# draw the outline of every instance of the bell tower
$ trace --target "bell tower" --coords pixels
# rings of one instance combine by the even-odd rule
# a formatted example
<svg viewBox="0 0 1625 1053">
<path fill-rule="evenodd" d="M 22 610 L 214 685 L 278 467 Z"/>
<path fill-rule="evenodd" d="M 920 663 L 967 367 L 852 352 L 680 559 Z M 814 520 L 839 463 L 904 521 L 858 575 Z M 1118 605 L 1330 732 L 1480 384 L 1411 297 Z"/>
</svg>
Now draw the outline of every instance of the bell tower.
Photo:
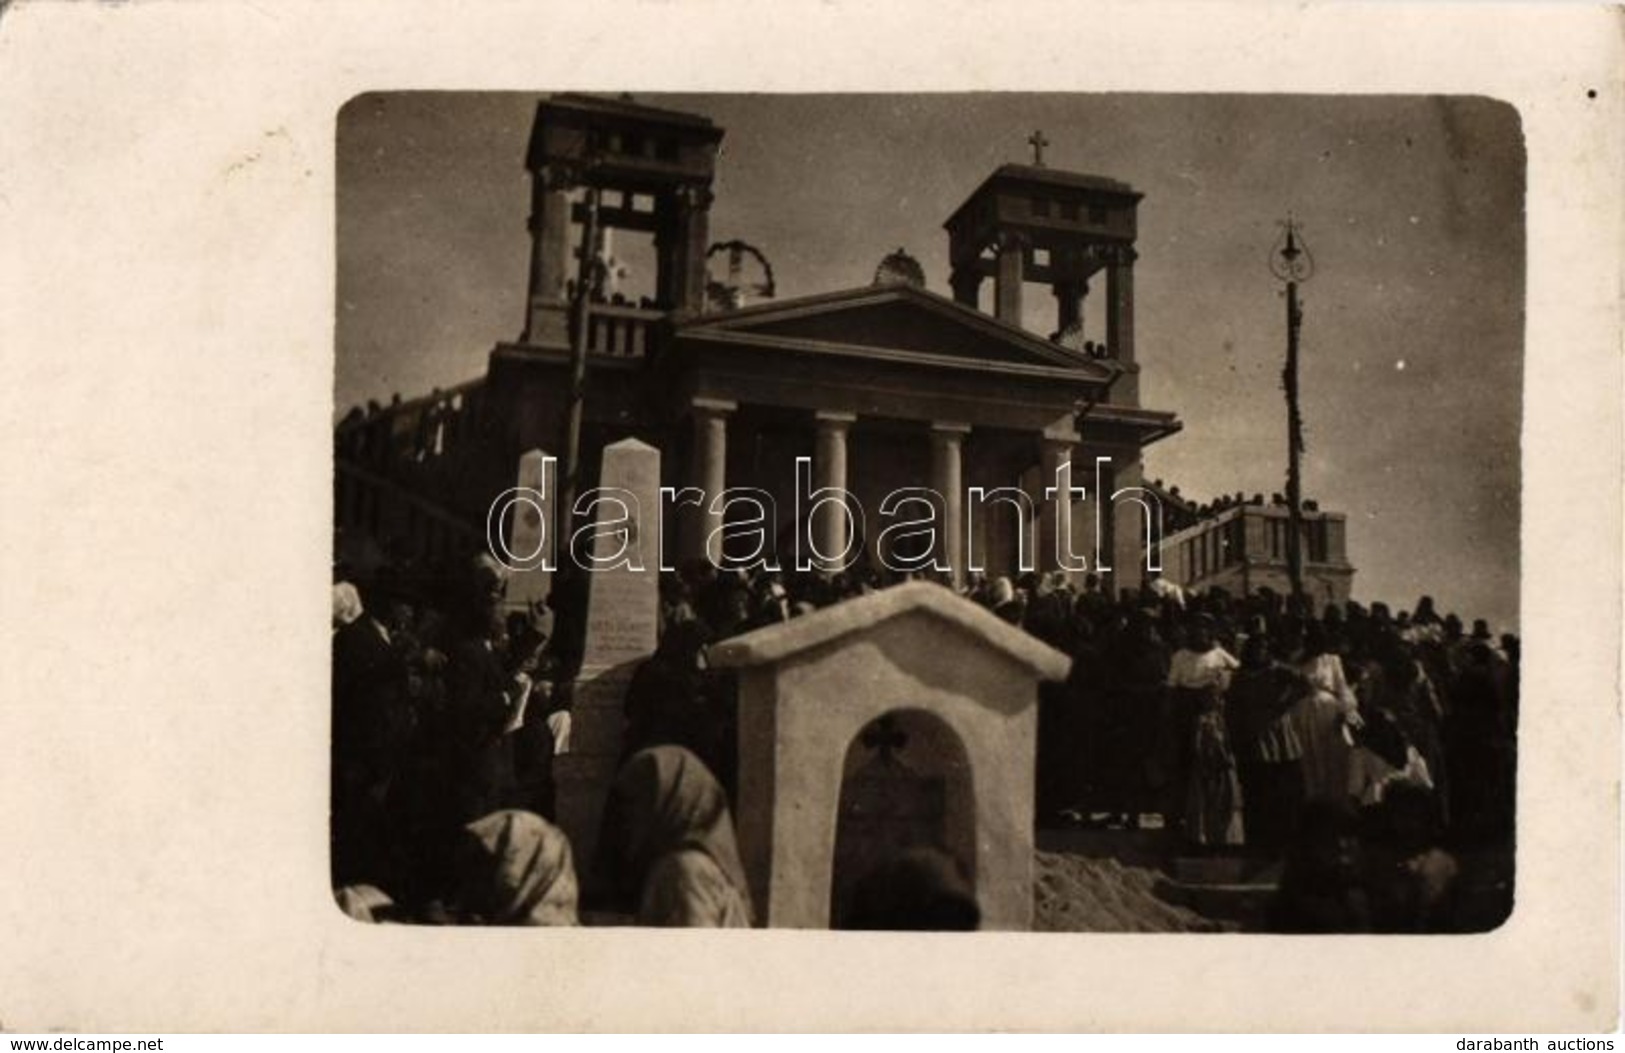
<svg viewBox="0 0 1625 1053">
<path fill-rule="evenodd" d="M 640 105 L 629 100 L 561 93 L 538 105 L 527 155 L 527 167 L 532 177 L 532 203 L 529 225 L 532 244 L 525 329 L 520 342 L 535 345 L 567 346 L 571 286 L 578 272 L 579 235 L 571 229 L 584 218 L 583 191 L 595 187 L 601 192 L 598 228 L 653 234 L 656 264 L 654 307 L 679 314 L 704 310 L 711 186 L 723 129 L 701 116 Z"/>
<path fill-rule="evenodd" d="M 944 223 L 950 238 L 951 285 L 955 301 L 977 309 L 983 279 L 994 279 L 994 315 L 1015 327 L 1023 325 L 1023 294 L 1029 282 L 1048 286 L 1057 303 L 1053 339 L 1081 351 L 1086 299 L 1105 271 L 1105 347 L 1095 352 L 1127 368 L 1114 390 L 1114 400 L 1137 404 L 1137 372 L 1134 367 L 1133 280 L 1138 203 L 1143 196 L 1127 184 L 1108 178 L 1045 168 L 1041 152 L 1048 142 L 1037 132 L 1029 141 L 1035 148 L 1034 165 L 1001 165 Z"/>
</svg>

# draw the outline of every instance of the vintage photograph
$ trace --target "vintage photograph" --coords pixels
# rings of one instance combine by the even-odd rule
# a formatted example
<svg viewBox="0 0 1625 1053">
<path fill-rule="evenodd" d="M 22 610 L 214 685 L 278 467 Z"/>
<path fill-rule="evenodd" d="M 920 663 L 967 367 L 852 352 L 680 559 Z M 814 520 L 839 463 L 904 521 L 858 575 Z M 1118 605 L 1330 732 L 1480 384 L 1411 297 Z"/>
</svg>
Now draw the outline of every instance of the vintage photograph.
<svg viewBox="0 0 1625 1053">
<path fill-rule="evenodd" d="M 337 112 L 330 857 L 333 898 L 356 920 L 412 924 L 1157 933 L 1468 934 L 1496 929 L 1515 912 L 1526 157 L 1518 110 L 1482 96 L 1003 93 L 695 95 L 563 91 L 362 93 Z"/>
</svg>

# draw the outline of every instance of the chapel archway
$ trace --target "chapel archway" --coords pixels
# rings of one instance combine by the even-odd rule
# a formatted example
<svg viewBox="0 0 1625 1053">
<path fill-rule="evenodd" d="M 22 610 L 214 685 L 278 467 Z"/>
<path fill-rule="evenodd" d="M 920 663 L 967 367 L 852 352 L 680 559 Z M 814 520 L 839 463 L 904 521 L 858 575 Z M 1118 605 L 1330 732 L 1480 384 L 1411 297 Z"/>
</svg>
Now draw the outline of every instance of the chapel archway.
<svg viewBox="0 0 1625 1053">
<path fill-rule="evenodd" d="M 923 709 L 896 708 L 867 723 L 846 747 L 839 798 L 831 880 L 830 920 L 832 927 L 842 928 L 855 884 L 872 869 L 900 850 L 918 847 L 937 848 L 953 858 L 974 893 L 976 869 L 976 815 L 973 769 L 962 737 L 944 720 Z"/>
</svg>

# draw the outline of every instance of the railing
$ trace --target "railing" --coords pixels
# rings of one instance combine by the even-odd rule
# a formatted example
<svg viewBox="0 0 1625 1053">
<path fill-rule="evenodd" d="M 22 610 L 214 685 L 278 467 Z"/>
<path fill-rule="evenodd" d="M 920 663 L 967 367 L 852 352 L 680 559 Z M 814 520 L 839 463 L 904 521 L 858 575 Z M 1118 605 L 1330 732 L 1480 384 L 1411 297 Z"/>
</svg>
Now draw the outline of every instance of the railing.
<svg viewBox="0 0 1625 1053">
<path fill-rule="evenodd" d="M 1236 505 L 1163 538 L 1160 545 L 1163 576 L 1181 586 L 1199 583 L 1235 567 L 1286 564 L 1290 524 L 1289 509 L 1283 505 Z M 1342 515 L 1312 511 L 1302 513 L 1301 528 L 1304 565 L 1346 567 Z"/>
<path fill-rule="evenodd" d="M 1160 546 L 1163 576 L 1169 580 L 1184 587 L 1216 573 L 1226 567 L 1240 564 L 1246 552 L 1244 509 L 1237 506 L 1163 538 Z"/>
<path fill-rule="evenodd" d="M 588 336 L 587 345 L 590 352 L 613 357 L 640 358 L 648 354 L 650 337 L 654 323 L 664 317 L 664 313 L 653 309 L 612 304 L 592 304 L 588 318 Z"/>
</svg>

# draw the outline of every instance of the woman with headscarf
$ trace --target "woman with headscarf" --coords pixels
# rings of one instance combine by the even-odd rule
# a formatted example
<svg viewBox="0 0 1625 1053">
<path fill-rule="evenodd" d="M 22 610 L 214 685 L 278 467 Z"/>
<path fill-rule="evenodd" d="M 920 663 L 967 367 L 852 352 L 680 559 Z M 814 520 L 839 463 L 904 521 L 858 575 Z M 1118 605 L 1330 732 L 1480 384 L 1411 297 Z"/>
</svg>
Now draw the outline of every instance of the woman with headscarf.
<svg viewBox="0 0 1625 1053">
<path fill-rule="evenodd" d="M 721 785 L 694 753 L 677 746 L 660 746 L 632 755 L 618 774 L 606 805 L 595 870 L 596 896 L 608 911 L 634 917 L 636 924 L 661 927 L 750 927 L 751 911 L 747 880 L 739 855 L 731 814 Z"/>
<path fill-rule="evenodd" d="M 577 926 L 577 884 L 569 841 L 561 831 L 533 813 L 503 809 L 466 825 L 457 852 L 456 918 L 463 923 L 508 926 Z"/>
<path fill-rule="evenodd" d="M 1302 647 L 1295 659 L 1297 670 L 1308 682 L 1309 689 L 1291 712 L 1303 750 L 1302 761 L 1306 800 L 1346 801 L 1349 796 L 1352 733 L 1362 725 L 1356 696 L 1346 680 L 1339 656 L 1329 650 L 1326 635 L 1318 623 L 1311 622 L 1303 636 Z"/>
<path fill-rule="evenodd" d="M 371 923 L 379 923 L 396 920 L 398 910 L 391 897 L 378 887 L 368 884 L 354 884 L 336 888 L 334 894 L 337 905 L 348 916 L 354 920 Z"/>
<path fill-rule="evenodd" d="M 409 729 L 406 665 L 392 647 L 387 629 L 364 608 L 359 591 L 352 584 L 341 582 L 333 586 L 333 633 L 331 639 L 331 838 L 333 879 L 338 886 L 367 882 L 393 887 L 399 870 L 398 841 L 390 827 L 389 802 Z"/>
<path fill-rule="evenodd" d="M 1240 792 L 1224 726 L 1224 695 L 1239 662 L 1214 640 L 1214 623 L 1210 616 L 1200 613 L 1187 620 L 1185 643 L 1171 658 L 1167 679 L 1168 692 L 1162 727 L 1161 756 L 1170 778 L 1169 793 L 1178 795 L 1166 814 L 1178 818 L 1191 842 L 1200 845 L 1237 844 L 1241 839 L 1241 809 Z"/>
</svg>

